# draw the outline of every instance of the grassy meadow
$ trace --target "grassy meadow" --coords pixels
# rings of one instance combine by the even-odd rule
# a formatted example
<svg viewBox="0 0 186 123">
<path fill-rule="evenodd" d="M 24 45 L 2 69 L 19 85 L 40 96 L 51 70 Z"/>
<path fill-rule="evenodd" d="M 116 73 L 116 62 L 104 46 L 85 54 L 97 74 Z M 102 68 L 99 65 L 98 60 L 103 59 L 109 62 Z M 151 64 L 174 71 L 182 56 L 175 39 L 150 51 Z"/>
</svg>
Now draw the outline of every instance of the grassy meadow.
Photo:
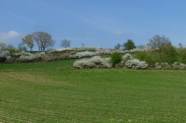
<svg viewBox="0 0 186 123">
<path fill-rule="evenodd" d="M 159 71 L 149 70 L 141 71 L 118 69 L 105 69 L 77 70 L 72 68 L 72 61 L 65 60 L 67 61 L 58 61 L 47 63 L 14 64 L 0 64 L 0 123 L 182 123 L 186 122 L 186 71 Z"/>
</svg>

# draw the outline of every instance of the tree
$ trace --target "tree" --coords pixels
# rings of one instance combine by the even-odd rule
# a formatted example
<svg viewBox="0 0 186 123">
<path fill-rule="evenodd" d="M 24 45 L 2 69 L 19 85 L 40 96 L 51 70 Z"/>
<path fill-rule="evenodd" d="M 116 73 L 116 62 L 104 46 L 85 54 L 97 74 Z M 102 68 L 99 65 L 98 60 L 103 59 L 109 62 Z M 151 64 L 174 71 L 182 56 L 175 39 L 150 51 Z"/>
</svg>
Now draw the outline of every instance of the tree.
<svg viewBox="0 0 186 123">
<path fill-rule="evenodd" d="M 55 45 L 54 44 L 54 40 L 53 40 L 51 35 L 49 33 L 45 32 L 35 32 L 31 35 L 33 36 L 33 40 L 35 41 L 38 46 L 39 51 L 44 51 L 51 46 Z"/>
<path fill-rule="evenodd" d="M 21 45 L 24 45 L 25 43 L 26 47 L 28 47 L 30 50 L 31 52 L 34 46 L 33 36 L 30 34 L 28 35 L 26 35 L 22 40 L 23 44 Z"/>
<path fill-rule="evenodd" d="M 147 45 L 149 48 L 154 49 L 160 49 L 160 47 L 162 47 L 164 45 L 170 45 L 171 43 L 170 39 L 164 36 L 156 35 L 154 36 L 150 39 L 148 44 Z"/>
<path fill-rule="evenodd" d="M 124 42 L 124 49 L 127 50 L 135 49 L 136 47 L 134 42 L 133 41 L 129 39 L 125 44 Z"/>
<path fill-rule="evenodd" d="M 122 47 L 120 43 L 116 44 L 117 45 L 113 48 L 117 49 L 120 49 Z"/>
<path fill-rule="evenodd" d="M 65 39 L 63 40 L 62 41 L 61 46 L 65 48 L 66 48 L 70 47 L 71 43 L 71 41 L 66 39 Z"/>
</svg>

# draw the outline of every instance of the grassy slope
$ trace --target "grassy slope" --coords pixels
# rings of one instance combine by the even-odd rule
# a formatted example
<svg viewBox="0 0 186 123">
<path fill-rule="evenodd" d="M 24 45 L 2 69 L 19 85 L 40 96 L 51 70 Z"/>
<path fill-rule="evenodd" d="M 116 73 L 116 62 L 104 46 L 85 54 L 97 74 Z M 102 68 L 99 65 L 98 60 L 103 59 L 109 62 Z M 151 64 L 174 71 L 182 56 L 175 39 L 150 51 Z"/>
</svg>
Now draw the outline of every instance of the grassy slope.
<svg viewBox="0 0 186 123">
<path fill-rule="evenodd" d="M 115 70 L 116 69 L 108 70 L 75 70 L 71 68 L 71 61 L 58 61 L 58 62 L 30 64 L 24 64 L 0 65 L 0 121 L 6 122 L 27 123 L 25 122 L 42 123 L 40 122 L 50 123 L 123 123 L 127 122 L 132 123 L 181 123 L 186 122 L 186 72 L 182 71 L 143 71 Z"/>
</svg>

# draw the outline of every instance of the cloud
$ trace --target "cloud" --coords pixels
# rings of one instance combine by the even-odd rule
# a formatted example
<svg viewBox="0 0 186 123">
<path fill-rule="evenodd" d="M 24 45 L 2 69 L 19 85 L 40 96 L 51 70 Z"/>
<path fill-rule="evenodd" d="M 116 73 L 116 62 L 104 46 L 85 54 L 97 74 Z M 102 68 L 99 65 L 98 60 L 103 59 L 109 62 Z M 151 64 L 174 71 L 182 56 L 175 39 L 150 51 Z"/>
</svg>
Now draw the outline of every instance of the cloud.
<svg viewBox="0 0 186 123">
<path fill-rule="evenodd" d="M 0 32 L 0 39 L 3 40 L 8 40 L 15 39 L 21 36 L 21 34 L 15 31 L 11 30 L 12 31 L 4 32 Z"/>
<path fill-rule="evenodd" d="M 19 44 L 23 35 L 24 34 L 19 33 L 15 31 L 11 30 L 12 31 L 4 32 L 0 32 L 0 42 L 2 42 L 16 46 Z"/>
</svg>

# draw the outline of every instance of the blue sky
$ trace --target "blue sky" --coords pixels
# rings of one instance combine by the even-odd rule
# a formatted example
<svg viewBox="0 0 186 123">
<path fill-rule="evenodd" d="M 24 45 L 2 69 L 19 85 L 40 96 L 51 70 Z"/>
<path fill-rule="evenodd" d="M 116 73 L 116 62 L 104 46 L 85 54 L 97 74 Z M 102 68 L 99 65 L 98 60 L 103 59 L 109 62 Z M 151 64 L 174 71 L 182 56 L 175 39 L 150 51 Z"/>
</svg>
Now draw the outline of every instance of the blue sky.
<svg viewBox="0 0 186 123">
<path fill-rule="evenodd" d="M 22 36 L 26 34 L 31 33 L 35 31 L 45 31 L 51 33 L 56 41 L 56 47 L 59 47 L 60 40 L 65 39 L 70 39 L 72 42 L 72 46 L 76 47 L 81 45 L 83 43 L 88 46 L 99 47 L 113 47 L 116 43 L 121 42 L 121 43 L 129 39 L 133 39 L 138 45 L 145 44 L 152 36 L 156 34 L 165 35 L 169 37 L 175 45 L 180 42 L 186 46 L 186 0 L 0 0 L 0 40 L 15 44 L 19 43 Z"/>
</svg>

